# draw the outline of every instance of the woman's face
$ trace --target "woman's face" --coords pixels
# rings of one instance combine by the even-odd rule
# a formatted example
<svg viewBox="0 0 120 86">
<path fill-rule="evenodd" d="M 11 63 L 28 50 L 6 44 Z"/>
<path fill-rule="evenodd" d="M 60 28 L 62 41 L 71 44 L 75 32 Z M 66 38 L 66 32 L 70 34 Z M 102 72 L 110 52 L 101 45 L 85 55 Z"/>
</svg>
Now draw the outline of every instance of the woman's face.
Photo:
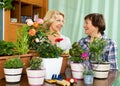
<svg viewBox="0 0 120 86">
<path fill-rule="evenodd" d="M 98 29 L 94 26 L 93 27 L 92 23 L 90 19 L 86 19 L 84 23 L 85 34 L 86 34 L 90 36 L 93 36 L 91 35 L 96 34 L 97 31 L 98 33 Z"/>
<path fill-rule="evenodd" d="M 64 19 L 62 15 L 57 15 L 55 21 L 51 24 L 50 29 L 51 30 L 56 32 L 60 32 L 61 28 L 62 28 L 64 23 Z"/>
</svg>

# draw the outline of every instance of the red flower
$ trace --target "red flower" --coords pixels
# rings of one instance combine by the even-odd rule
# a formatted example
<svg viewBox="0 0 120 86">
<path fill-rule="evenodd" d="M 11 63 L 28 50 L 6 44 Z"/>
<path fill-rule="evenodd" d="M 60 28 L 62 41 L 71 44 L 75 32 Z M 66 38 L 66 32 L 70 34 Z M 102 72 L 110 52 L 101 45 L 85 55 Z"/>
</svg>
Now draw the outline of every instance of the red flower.
<svg viewBox="0 0 120 86">
<path fill-rule="evenodd" d="M 59 42 L 63 40 L 63 38 L 59 38 L 55 39 L 55 42 Z"/>
</svg>

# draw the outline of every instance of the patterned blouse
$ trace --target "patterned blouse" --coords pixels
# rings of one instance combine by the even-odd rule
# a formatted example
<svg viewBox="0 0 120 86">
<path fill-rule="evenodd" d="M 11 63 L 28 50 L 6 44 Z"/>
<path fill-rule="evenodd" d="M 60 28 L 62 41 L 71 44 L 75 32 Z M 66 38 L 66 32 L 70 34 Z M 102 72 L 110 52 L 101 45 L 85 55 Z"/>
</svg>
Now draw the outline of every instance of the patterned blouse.
<svg viewBox="0 0 120 86">
<path fill-rule="evenodd" d="M 101 38 L 105 39 L 106 40 L 107 40 L 108 45 L 105 47 L 104 52 L 101 56 L 102 56 L 102 60 L 110 62 L 110 69 L 118 69 L 117 60 L 117 46 L 115 42 L 114 42 L 110 39 L 106 38 L 105 34 L 103 34 Z M 86 51 L 90 50 L 89 49 L 90 40 L 90 36 L 87 36 L 87 37 L 80 39 L 78 43 L 79 43 L 82 48 Z M 91 56 L 91 55 L 90 54 L 90 56 Z"/>
</svg>

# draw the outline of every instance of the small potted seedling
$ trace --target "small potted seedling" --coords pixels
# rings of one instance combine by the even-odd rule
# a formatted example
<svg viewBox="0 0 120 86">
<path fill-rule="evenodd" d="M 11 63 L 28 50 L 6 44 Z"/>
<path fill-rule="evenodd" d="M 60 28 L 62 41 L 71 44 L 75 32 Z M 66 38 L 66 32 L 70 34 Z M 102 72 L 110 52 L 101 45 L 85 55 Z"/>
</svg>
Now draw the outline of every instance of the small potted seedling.
<svg viewBox="0 0 120 86">
<path fill-rule="evenodd" d="M 24 64 L 19 57 L 16 57 L 12 58 L 8 58 L 4 64 L 4 70 L 6 82 L 14 83 L 15 82 L 19 82 L 21 78 L 22 71 Z"/>
<path fill-rule="evenodd" d="M 29 85 L 35 86 L 39 86 L 43 85 L 45 76 L 45 69 L 41 67 L 42 58 L 38 57 L 33 57 L 30 61 L 30 67 L 26 69 L 27 73 L 27 74 Z"/>
</svg>

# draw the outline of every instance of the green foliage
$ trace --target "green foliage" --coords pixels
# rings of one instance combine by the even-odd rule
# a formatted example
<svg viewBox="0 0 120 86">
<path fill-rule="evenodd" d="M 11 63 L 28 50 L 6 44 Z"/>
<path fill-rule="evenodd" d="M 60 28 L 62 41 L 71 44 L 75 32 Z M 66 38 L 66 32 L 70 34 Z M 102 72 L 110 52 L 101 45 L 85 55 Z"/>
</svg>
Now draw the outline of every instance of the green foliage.
<svg viewBox="0 0 120 86">
<path fill-rule="evenodd" d="M 25 65 L 24 64 L 20 59 L 19 57 L 14 58 L 16 57 L 7 59 L 5 63 L 4 64 L 4 68 L 21 68 Z"/>
<path fill-rule="evenodd" d="M 27 54 L 29 51 L 28 38 L 28 33 L 26 27 L 27 29 L 27 26 L 23 26 L 23 28 L 17 31 L 17 41 L 15 43 L 11 42 L 7 42 L 3 40 L 0 41 L 0 56 L 10 55 L 21 54 Z"/>
<path fill-rule="evenodd" d="M 55 45 L 54 45 L 49 42 L 45 41 L 40 44 L 39 45 L 37 49 L 37 51 L 40 56 L 40 57 L 45 58 L 58 58 L 60 55 L 61 57 L 61 55 L 63 51 L 63 50 Z"/>
<path fill-rule="evenodd" d="M 0 56 L 11 55 L 12 55 L 16 52 L 14 52 L 15 45 L 11 42 L 7 42 L 3 40 L 0 40 Z"/>
<path fill-rule="evenodd" d="M 5 8 L 5 10 L 8 10 L 13 8 L 12 3 L 13 0 L 0 0 L 0 8 Z"/>
<path fill-rule="evenodd" d="M 85 61 L 81 58 L 81 55 L 84 51 L 81 47 L 77 42 L 74 42 L 72 45 L 72 47 L 69 51 L 70 56 L 71 56 L 70 60 L 76 63 Z"/>
<path fill-rule="evenodd" d="M 107 44 L 106 40 L 97 38 L 94 38 L 93 42 L 91 42 L 89 47 L 89 51 L 93 56 L 95 58 L 91 58 L 93 61 L 98 62 L 100 62 L 98 63 L 102 62 L 101 54 L 103 53 L 104 49 Z"/>
<path fill-rule="evenodd" d="M 22 28 L 23 29 L 18 30 L 17 33 L 17 40 L 15 44 L 16 48 L 16 52 L 19 54 L 27 54 L 29 50 L 28 40 L 28 36 L 27 27 L 25 24 Z"/>
<path fill-rule="evenodd" d="M 94 75 L 94 74 L 93 70 L 86 70 L 82 73 L 85 75 Z"/>
<path fill-rule="evenodd" d="M 36 70 L 40 69 L 41 63 L 42 62 L 42 58 L 38 57 L 33 57 L 30 61 L 30 69 L 32 70 Z"/>
</svg>

